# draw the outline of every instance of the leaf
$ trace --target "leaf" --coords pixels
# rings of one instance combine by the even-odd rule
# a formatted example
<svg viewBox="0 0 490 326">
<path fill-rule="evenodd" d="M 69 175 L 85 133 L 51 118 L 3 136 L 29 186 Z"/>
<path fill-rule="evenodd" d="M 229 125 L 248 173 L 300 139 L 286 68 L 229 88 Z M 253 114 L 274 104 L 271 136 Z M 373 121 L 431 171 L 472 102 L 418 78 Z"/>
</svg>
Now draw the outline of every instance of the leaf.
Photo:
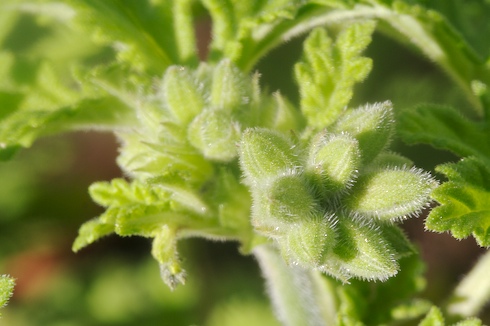
<svg viewBox="0 0 490 326">
<path fill-rule="evenodd" d="M 282 21 L 291 19 L 305 2 L 298 0 L 278 0 L 266 1 L 256 0 L 246 1 L 224 0 L 203 0 L 202 2 L 208 10 L 213 20 L 213 32 L 211 46 L 210 58 L 213 62 L 223 58 L 229 58 L 238 64 L 239 67 L 246 71 L 252 68 L 252 62 L 258 59 L 262 53 L 258 53 L 262 48 L 258 45 L 261 38 L 267 38 L 270 29 Z"/>
<path fill-rule="evenodd" d="M 352 25 L 341 32 L 334 44 L 323 29 L 315 29 L 305 41 L 303 58 L 295 67 L 295 76 L 300 89 L 301 110 L 307 119 L 309 124 L 318 129 L 327 127 L 336 121 L 352 97 L 353 93 L 353 86 L 365 78 L 371 69 L 372 61 L 359 55 L 371 41 L 371 35 L 374 29 L 374 23 L 368 22 Z"/>
<path fill-rule="evenodd" d="M 473 157 L 463 158 L 460 162 L 446 164 L 436 167 L 436 171 L 444 174 L 450 179 L 433 192 L 432 197 L 442 205 L 433 209 L 429 215 L 426 222 L 426 227 L 430 230 L 441 232 L 450 231 L 454 237 L 461 239 L 473 235 L 479 244 L 486 247 L 490 246 L 490 171 L 487 164 Z"/>
<path fill-rule="evenodd" d="M 110 0 L 106 1 L 90 0 L 68 0 L 76 12 L 75 22 L 78 27 L 86 30 L 100 42 L 113 46 L 118 52 L 118 60 L 129 64 L 136 70 L 161 74 L 170 64 L 197 64 L 195 44 L 195 38 L 192 25 L 192 19 L 190 14 L 192 1 L 184 0 L 169 2 L 161 0 L 153 1 L 146 1 Z"/>
<path fill-rule="evenodd" d="M 425 318 L 419 324 L 419 326 L 443 326 L 445 325 L 444 318 L 439 308 L 433 306 Z"/>
<path fill-rule="evenodd" d="M 410 144 L 419 143 L 426 143 L 440 149 L 449 150 L 462 157 L 474 155 L 480 157 L 485 158 L 490 160 L 490 148 L 489 135 L 484 125 L 469 120 L 453 108 L 435 105 L 425 104 L 412 109 L 402 111 L 399 117 L 400 124 L 399 129 L 400 134 L 404 141 Z"/>
</svg>

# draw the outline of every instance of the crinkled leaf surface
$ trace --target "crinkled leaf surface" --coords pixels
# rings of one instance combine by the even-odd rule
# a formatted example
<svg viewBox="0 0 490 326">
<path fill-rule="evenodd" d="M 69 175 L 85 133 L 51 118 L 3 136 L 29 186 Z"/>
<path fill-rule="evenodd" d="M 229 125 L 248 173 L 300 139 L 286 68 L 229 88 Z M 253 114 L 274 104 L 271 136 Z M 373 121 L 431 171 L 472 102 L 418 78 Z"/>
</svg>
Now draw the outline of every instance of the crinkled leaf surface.
<svg viewBox="0 0 490 326">
<path fill-rule="evenodd" d="M 325 29 L 318 29 L 313 31 L 305 42 L 303 58 L 295 67 L 295 74 L 300 90 L 301 108 L 310 125 L 317 128 L 327 127 L 337 119 L 352 97 L 354 85 L 365 78 L 371 69 L 372 61 L 359 55 L 371 41 L 371 35 L 374 29 L 374 22 L 360 24 L 356 24 L 344 30 L 338 37 L 332 47 L 332 41 L 327 35 Z"/>
<path fill-rule="evenodd" d="M 456 110 L 450 107 L 427 104 L 424 104 L 412 109 L 408 109 L 402 112 L 399 118 L 400 126 L 399 133 L 406 142 L 411 143 L 426 143 L 440 149 L 449 150 L 462 157 L 472 155 L 490 158 L 490 134 L 487 127 L 480 122 L 471 121 Z"/>
<path fill-rule="evenodd" d="M 450 231 L 454 237 L 461 239 L 473 235 L 477 241 L 482 246 L 490 246 L 490 171 L 487 165 L 475 158 L 471 157 L 464 159 L 457 163 L 441 165 L 437 167 L 437 171 L 446 175 L 450 179 L 433 192 L 433 197 L 442 205 L 433 209 L 426 222 L 427 228 L 440 232 Z"/>
</svg>

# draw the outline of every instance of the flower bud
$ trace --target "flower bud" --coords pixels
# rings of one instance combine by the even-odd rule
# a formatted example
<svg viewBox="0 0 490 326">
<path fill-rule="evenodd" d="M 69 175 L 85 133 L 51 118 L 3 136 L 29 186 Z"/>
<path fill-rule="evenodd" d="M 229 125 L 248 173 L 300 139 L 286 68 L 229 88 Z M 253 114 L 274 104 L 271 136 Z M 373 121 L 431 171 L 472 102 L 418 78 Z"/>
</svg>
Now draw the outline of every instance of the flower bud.
<svg viewBox="0 0 490 326">
<path fill-rule="evenodd" d="M 360 163 L 360 155 L 357 140 L 347 134 L 331 135 L 320 134 L 314 139 L 310 146 L 306 170 L 309 177 L 316 185 L 322 195 L 336 192 L 348 188 L 352 185 L 354 179 L 357 175 L 357 170 Z"/>
<path fill-rule="evenodd" d="M 220 110 L 212 110 L 208 109 L 200 113 L 192 122 L 189 126 L 188 133 L 188 138 L 191 144 L 199 150 L 208 159 L 220 161 L 230 161 L 237 156 L 237 145 L 240 139 L 240 129 L 238 125 L 232 118 L 228 112 Z"/>
<path fill-rule="evenodd" d="M 344 204 L 357 215 L 386 220 L 396 220 L 419 214 L 421 210 L 427 206 L 430 201 L 430 194 L 437 184 L 430 174 L 419 169 L 413 168 L 409 169 L 399 168 L 391 168 L 368 173 L 360 176 L 354 187 L 349 197 L 345 200 Z"/>
<path fill-rule="evenodd" d="M 163 98 L 168 109 L 174 118 L 181 124 L 186 125 L 204 108 L 204 99 L 197 80 L 190 71 L 183 67 L 172 66 L 167 69 L 163 78 L 162 87 Z"/>
<path fill-rule="evenodd" d="M 392 110 L 392 104 L 387 102 L 364 106 L 346 113 L 338 120 L 333 130 L 338 133 L 347 132 L 358 140 L 361 153 L 362 161 L 367 163 L 374 159 L 388 144 L 392 134 L 394 120 Z"/>
<path fill-rule="evenodd" d="M 284 172 L 294 170 L 299 164 L 299 160 L 295 153 L 293 144 L 283 135 L 274 131 L 266 129 L 257 128 L 255 129 L 247 129 L 243 134 L 240 144 L 239 153 L 241 166 L 248 183 L 253 184 L 267 183 L 271 177 L 277 176 Z"/>
</svg>

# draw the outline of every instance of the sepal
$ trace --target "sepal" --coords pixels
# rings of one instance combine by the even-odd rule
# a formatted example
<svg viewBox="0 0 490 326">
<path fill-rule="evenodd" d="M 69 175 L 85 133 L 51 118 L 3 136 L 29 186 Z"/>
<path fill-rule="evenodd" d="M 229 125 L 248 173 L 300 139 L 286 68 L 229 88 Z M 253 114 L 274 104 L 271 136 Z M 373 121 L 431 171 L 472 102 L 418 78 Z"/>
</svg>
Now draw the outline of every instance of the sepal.
<svg viewBox="0 0 490 326">
<path fill-rule="evenodd" d="M 287 171 L 294 170 L 299 164 L 299 160 L 295 152 L 293 143 L 283 135 L 277 132 L 271 130 L 260 128 L 248 129 L 244 132 L 240 143 L 239 150 L 240 163 L 247 182 L 251 184 L 262 184 L 268 182 L 269 179 Z"/>
<path fill-rule="evenodd" d="M 229 60 L 222 60 L 215 68 L 213 74 L 210 97 L 210 105 L 214 108 L 229 111 L 235 111 L 240 108 L 240 106 L 248 104 L 251 100 L 250 96 L 252 93 L 252 84 L 249 78 L 242 72 Z"/>
<path fill-rule="evenodd" d="M 203 109 L 205 104 L 202 92 L 202 87 L 193 72 L 189 71 L 187 68 L 178 66 L 171 66 L 166 71 L 163 78 L 161 89 L 161 95 L 166 106 L 173 118 L 177 120 L 179 124 L 186 125 Z"/>
<path fill-rule="evenodd" d="M 225 162 L 233 160 L 237 155 L 237 145 L 240 139 L 241 132 L 239 124 L 233 120 L 229 112 L 222 110 L 215 110 L 207 109 L 202 112 L 195 118 L 189 126 L 188 133 L 188 138 L 191 144 L 195 147 L 207 158 L 211 160 L 221 161 Z"/>
<path fill-rule="evenodd" d="M 161 278 L 170 289 L 173 290 L 180 284 L 185 284 L 186 274 L 182 268 L 178 256 L 176 245 L 177 241 L 176 232 L 166 225 L 164 225 L 156 234 L 152 244 L 152 248 L 151 252 L 153 257 L 159 262 Z"/>
<path fill-rule="evenodd" d="M 394 118 L 392 110 L 392 103 L 388 101 L 387 102 L 364 106 L 347 112 L 339 118 L 334 127 L 334 131 L 338 133 L 347 132 L 359 141 L 359 147 L 361 151 L 362 160 L 365 164 L 371 161 L 389 144 L 393 131 Z"/>
<path fill-rule="evenodd" d="M 328 134 L 320 133 L 314 139 L 309 147 L 309 152 L 306 165 L 306 172 L 311 181 L 314 183 L 322 196 L 330 195 L 349 188 L 353 185 L 354 181 L 357 176 L 360 165 L 360 152 L 357 140 L 347 134 Z"/>
<path fill-rule="evenodd" d="M 363 174 L 359 177 L 349 196 L 344 202 L 347 208 L 359 216 L 363 216 L 383 220 L 389 220 L 394 221 L 412 216 L 417 216 L 423 208 L 427 207 L 430 202 L 430 195 L 432 191 L 438 184 L 436 180 L 427 172 L 416 168 L 399 168 L 395 167 L 371 172 Z"/>
</svg>

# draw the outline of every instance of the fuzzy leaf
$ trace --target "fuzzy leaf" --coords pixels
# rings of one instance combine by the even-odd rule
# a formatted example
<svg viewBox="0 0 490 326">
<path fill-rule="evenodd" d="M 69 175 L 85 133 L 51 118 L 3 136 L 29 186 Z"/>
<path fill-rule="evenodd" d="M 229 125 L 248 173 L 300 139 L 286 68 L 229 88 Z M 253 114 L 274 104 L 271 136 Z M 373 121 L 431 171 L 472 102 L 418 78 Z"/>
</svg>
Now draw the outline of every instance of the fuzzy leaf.
<svg viewBox="0 0 490 326">
<path fill-rule="evenodd" d="M 334 44 L 323 29 L 315 29 L 305 41 L 303 59 L 295 67 L 295 74 L 300 90 L 301 108 L 310 125 L 319 129 L 331 125 L 340 115 L 352 97 L 354 85 L 364 79 L 371 69 L 372 61 L 359 55 L 371 41 L 371 35 L 374 29 L 374 22 L 353 25 L 342 31 Z"/>
<path fill-rule="evenodd" d="M 443 232 L 450 231 L 454 237 L 461 239 L 473 235 L 479 244 L 486 247 L 490 246 L 490 171 L 485 163 L 472 157 L 464 159 L 457 163 L 445 164 L 437 167 L 436 171 L 444 174 L 448 177 L 449 181 L 444 183 L 432 193 L 433 198 L 442 204 L 432 210 L 426 222 L 426 227 L 431 230 L 439 232 Z"/>
<path fill-rule="evenodd" d="M 413 109 L 403 111 L 399 117 L 400 125 L 400 134 L 405 141 L 411 144 L 416 143 L 426 143 L 440 149 L 449 150 L 460 156 L 469 156 L 473 155 L 490 159 L 490 149 L 489 134 L 484 125 L 469 120 L 453 108 L 435 105 L 421 105 Z"/>
<path fill-rule="evenodd" d="M 106 223 L 100 219 L 97 218 L 84 223 L 79 229 L 79 233 L 72 246 L 72 251 L 77 252 L 83 248 L 93 243 L 99 239 L 113 233 L 114 231 L 114 225 L 111 223 Z"/>
</svg>

